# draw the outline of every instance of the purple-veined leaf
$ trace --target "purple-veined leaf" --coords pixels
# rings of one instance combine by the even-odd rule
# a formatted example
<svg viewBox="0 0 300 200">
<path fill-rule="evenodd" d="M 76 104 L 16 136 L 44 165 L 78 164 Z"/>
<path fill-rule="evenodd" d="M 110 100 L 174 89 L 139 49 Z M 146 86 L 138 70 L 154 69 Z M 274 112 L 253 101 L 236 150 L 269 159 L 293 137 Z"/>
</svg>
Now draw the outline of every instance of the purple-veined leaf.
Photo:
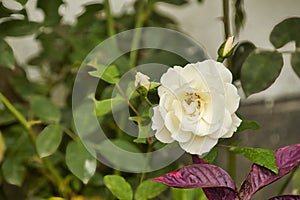
<svg viewBox="0 0 300 200">
<path fill-rule="evenodd" d="M 269 200 L 300 200 L 300 195 L 281 195 L 283 196 L 278 196 L 270 198 Z"/>
<path fill-rule="evenodd" d="M 237 192 L 236 187 L 234 182 L 231 178 L 227 173 L 227 172 L 220 168 L 216 166 L 208 164 L 193 164 L 184 167 L 178 170 L 171 172 L 159 177 L 153 179 L 153 181 L 160 182 L 166 185 L 174 187 L 187 188 L 202 188 L 206 194 L 209 200 L 234 200 L 237 196 Z"/>
<path fill-rule="evenodd" d="M 201 158 L 197 155 L 192 155 L 192 160 L 193 164 L 208 164 L 208 162 L 207 162 Z"/>
<path fill-rule="evenodd" d="M 279 171 L 277 175 L 275 173 L 265 168 L 255 164 L 253 164 L 251 169 L 248 175 L 242 185 L 240 190 L 239 195 L 243 200 L 250 200 L 253 195 L 259 190 L 264 187 L 279 179 L 287 174 L 299 164 L 300 160 L 300 144 L 296 144 L 294 145 L 288 146 L 275 150 L 274 153 L 276 160 L 276 164 Z"/>
</svg>

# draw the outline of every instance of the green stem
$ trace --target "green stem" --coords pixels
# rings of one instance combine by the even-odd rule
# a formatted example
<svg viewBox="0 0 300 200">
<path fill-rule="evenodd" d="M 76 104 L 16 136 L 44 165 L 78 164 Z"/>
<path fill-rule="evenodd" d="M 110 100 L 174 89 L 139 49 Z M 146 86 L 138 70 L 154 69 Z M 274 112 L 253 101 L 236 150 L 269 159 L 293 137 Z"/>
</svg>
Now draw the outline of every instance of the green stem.
<svg viewBox="0 0 300 200">
<path fill-rule="evenodd" d="M 228 151 L 228 172 L 232 179 L 235 180 L 236 176 L 236 154 L 230 151 Z"/>
<path fill-rule="evenodd" d="M 109 0 L 105 0 L 104 3 L 105 10 L 107 21 L 108 34 L 110 37 L 115 35 L 114 22 L 113 17 L 111 11 L 110 3 Z"/>
<path fill-rule="evenodd" d="M 4 95 L 0 92 L 0 100 L 4 105 L 19 122 L 24 127 L 28 134 L 34 147 L 36 146 L 36 137 L 34 132 L 30 124 L 31 123 L 28 123 L 24 116 L 16 109 Z M 48 158 L 41 158 L 42 162 L 46 168 L 47 168 L 51 175 L 55 180 L 55 182 L 59 188 L 60 192 L 66 197 L 70 190 L 68 187 L 64 186 L 63 179 L 57 171 L 53 165 Z"/>
<path fill-rule="evenodd" d="M 155 2 L 155 0 L 150 0 L 147 5 L 145 9 L 143 8 L 145 7 L 144 0 L 139 0 L 138 3 L 137 16 L 135 26 L 135 30 L 133 38 L 131 47 L 132 51 L 131 50 L 129 64 L 131 68 L 134 68 L 136 64 L 137 61 L 138 51 L 134 49 L 137 49 L 138 47 L 140 42 L 142 30 L 141 28 L 143 27 L 144 23 L 149 17 L 150 16 L 154 6 Z"/>
<path fill-rule="evenodd" d="M 289 175 L 285 181 L 281 186 L 278 191 L 277 195 L 279 196 L 282 195 L 288 185 L 291 181 L 294 175 L 298 168 L 297 166 L 296 168 L 295 168 L 291 171 Z"/>
<path fill-rule="evenodd" d="M 225 39 L 226 39 L 230 36 L 231 36 L 232 32 L 231 34 L 231 28 L 230 11 L 230 5 L 229 1 L 231 0 L 223 0 L 223 19 Z"/>
</svg>

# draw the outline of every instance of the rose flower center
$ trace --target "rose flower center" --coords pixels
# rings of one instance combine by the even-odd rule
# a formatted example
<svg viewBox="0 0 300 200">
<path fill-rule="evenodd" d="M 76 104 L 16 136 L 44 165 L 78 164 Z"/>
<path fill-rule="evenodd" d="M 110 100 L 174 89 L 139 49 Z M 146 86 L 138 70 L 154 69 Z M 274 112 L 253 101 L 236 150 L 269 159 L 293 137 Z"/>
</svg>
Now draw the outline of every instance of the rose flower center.
<svg viewBox="0 0 300 200">
<path fill-rule="evenodd" d="M 195 116 L 200 114 L 201 104 L 201 97 L 199 93 L 195 92 L 187 93 L 189 92 L 187 92 L 182 102 L 182 105 L 185 113 L 189 115 Z"/>
</svg>

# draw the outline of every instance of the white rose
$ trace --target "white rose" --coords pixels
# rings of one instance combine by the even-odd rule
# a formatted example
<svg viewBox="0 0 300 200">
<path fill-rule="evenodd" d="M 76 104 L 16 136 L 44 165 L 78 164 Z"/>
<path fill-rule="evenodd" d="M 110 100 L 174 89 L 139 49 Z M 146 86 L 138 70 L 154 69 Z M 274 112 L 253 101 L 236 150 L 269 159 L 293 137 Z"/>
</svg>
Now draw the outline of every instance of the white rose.
<svg viewBox="0 0 300 200">
<path fill-rule="evenodd" d="M 135 87 L 140 86 L 142 86 L 146 88 L 147 89 L 148 89 L 150 85 L 150 81 L 148 80 L 151 78 L 146 75 L 140 72 L 137 72 L 135 76 Z"/>
<path fill-rule="evenodd" d="M 210 151 L 217 143 L 219 138 L 228 138 L 232 136 L 241 122 L 235 113 L 238 108 L 240 98 L 235 87 L 232 83 L 232 75 L 228 69 L 222 64 L 213 60 L 206 60 L 206 61 L 189 64 L 184 67 L 175 66 L 162 75 L 161 80 L 161 85 L 158 89 L 158 93 L 160 98 L 159 105 L 153 108 L 154 112 L 152 119 L 152 129 L 156 131 L 155 135 L 158 140 L 164 143 L 170 143 L 174 141 L 178 141 L 180 146 L 188 153 L 202 155 Z"/>
</svg>

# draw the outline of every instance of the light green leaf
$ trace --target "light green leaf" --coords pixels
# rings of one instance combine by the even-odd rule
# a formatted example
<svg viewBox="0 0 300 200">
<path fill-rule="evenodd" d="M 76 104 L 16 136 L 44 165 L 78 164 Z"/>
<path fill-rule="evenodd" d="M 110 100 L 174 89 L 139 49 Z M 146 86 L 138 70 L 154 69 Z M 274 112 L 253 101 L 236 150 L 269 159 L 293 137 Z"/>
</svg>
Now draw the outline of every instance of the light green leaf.
<svg viewBox="0 0 300 200">
<path fill-rule="evenodd" d="M 43 130 L 37 137 L 36 144 L 37 151 L 40 157 L 45 157 L 51 155 L 56 151 L 60 144 L 62 139 L 62 133 L 63 131 L 61 126 L 57 124 L 51 124 L 53 125 L 49 125 L 45 128 Z"/>
<path fill-rule="evenodd" d="M 167 189 L 168 187 L 162 183 L 154 182 L 151 180 L 147 180 L 143 182 L 142 182 L 138 187 L 135 194 L 135 200 L 145 200 L 153 198 L 157 196 Z"/>
<path fill-rule="evenodd" d="M 85 184 L 87 184 L 90 179 L 94 174 L 96 170 L 97 163 L 96 160 L 87 150 L 82 144 L 81 142 L 77 141 L 73 141 L 68 144 L 66 151 L 66 163 L 71 172 L 77 177 Z"/>
<path fill-rule="evenodd" d="M 233 147 L 229 150 L 235 153 L 242 154 L 247 158 L 258 165 L 265 167 L 277 174 L 278 173 L 278 169 L 276 165 L 276 160 L 273 151 L 268 149 L 255 148 L 245 147 Z"/>
<path fill-rule="evenodd" d="M 12 36 L 12 37 L 16 36 L 20 36 L 29 35 L 35 33 L 37 33 L 36 32 L 40 26 L 39 24 L 35 22 L 31 22 L 24 20 L 9 20 L 11 21 L 6 21 L 0 24 L 0 36 L 4 37 L 7 36 Z"/>
<path fill-rule="evenodd" d="M 298 76 L 300 79 L 300 52 L 294 52 L 293 54 L 292 52 L 291 58 L 291 62 L 292 68 L 293 68 L 295 72 Z"/>
<path fill-rule="evenodd" d="M 298 17 L 293 17 L 284 20 L 276 25 L 273 29 L 270 35 L 270 40 L 274 47 L 276 48 L 280 48 L 282 47 L 289 42 L 294 41 L 296 42 L 296 47 L 300 47 L 300 34 L 299 36 L 300 28 L 300 18 Z"/>
<path fill-rule="evenodd" d="M 50 100 L 43 96 L 33 96 L 30 100 L 30 102 L 32 110 L 36 116 L 40 118 L 43 121 L 48 123 L 55 122 L 59 122 L 61 117 L 61 113 L 60 111 Z"/>
<path fill-rule="evenodd" d="M 1 38 L 0 39 L 0 67 L 7 67 L 11 69 L 14 69 L 15 65 L 15 61 L 13 51 L 11 47 L 6 42 L 6 41 Z"/>
<path fill-rule="evenodd" d="M 24 180 L 26 173 L 26 169 L 24 165 L 22 165 L 20 161 L 16 159 L 14 159 L 10 157 L 10 158 L 5 159 L 2 166 L 2 173 L 4 177 L 5 180 L 9 183 L 13 185 L 21 186 Z"/>
<path fill-rule="evenodd" d="M 255 50 L 248 56 L 242 66 L 241 73 L 241 80 L 242 86 L 246 95 L 248 96 L 254 93 L 256 93 L 264 90 L 273 84 L 273 83 L 279 75 L 281 71 L 283 65 L 283 61 L 282 54 L 278 52 L 264 51 Z"/>
<path fill-rule="evenodd" d="M 55 25 L 59 23 L 62 17 L 61 16 L 58 11 L 59 7 L 63 4 L 63 1 L 61 0 L 47 0 L 49 1 L 42 0 L 38 0 L 37 7 L 42 9 L 43 10 L 45 15 L 44 24 L 47 26 L 51 26 Z"/>
<path fill-rule="evenodd" d="M 99 100 L 94 100 L 96 113 L 96 116 L 102 116 L 111 112 L 113 105 L 115 108 L 113 109 L 115 109 L 125 103 L 125 100 L 123 98 L 117 97 L 115 98 L 102 100 L 98 101 Z"/>
<path fill-rule="evenodd" d="M 91 66 L 95 68 L 96 70 L 97 71 L 93 71 L 89 72 L 90 75 L 101 79 L 111 84 L 115 84 L 116 83 L 120 80 L 119 76 L 120 76 L 119 72 L 116 66 L 114 65 L 107 66 L 107 67 L 103 65 L 98 64 L 94 61 L 89 63 L 88 62 L 88 66 Z"/>
<path fill-rule="evenodd" d="M 202 189 L 200 188 L 187 189 L 183 188 L 171 188 L 172 195 L 174 200 L 190 200 L 194 199 L 201 200 L 207 200 L 207 199 Z"/>
<path fill-rule="evenodd" d="M 1 163 L 4 157 L 4 154 L 6 150 L 6 144 L 4 139 L 2 135 L 2 133 L 0 130 L 0 163 Z"/>
<path fill-rule="evenodd" d="M 104 177 L 104 183 L 107 188 L 111 191 L 114 196 L 121 200 L 132 200 L 133 198 L 133 193 L 132 189 L 130 185 L 123 177 L 116 175 L 108 175 Z"/>
</svg>

